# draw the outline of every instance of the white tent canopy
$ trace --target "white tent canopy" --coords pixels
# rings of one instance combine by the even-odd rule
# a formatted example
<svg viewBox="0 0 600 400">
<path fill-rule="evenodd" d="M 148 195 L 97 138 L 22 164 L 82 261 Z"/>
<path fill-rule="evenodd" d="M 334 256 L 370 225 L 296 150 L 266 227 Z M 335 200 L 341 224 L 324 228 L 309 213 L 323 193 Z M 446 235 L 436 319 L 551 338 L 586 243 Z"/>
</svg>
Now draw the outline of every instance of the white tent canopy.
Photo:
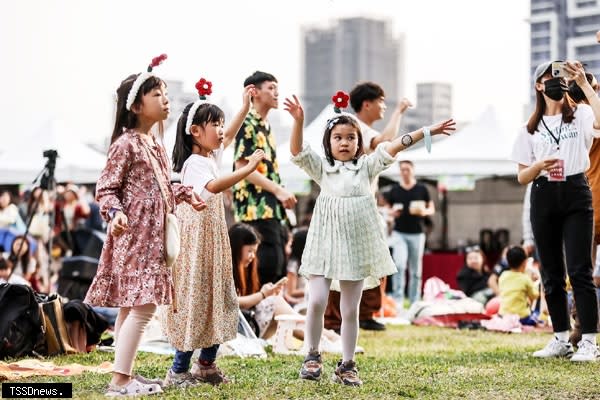
<svg viewBox="0 0 600 400">
<path fill-rule="evenodd" d="M 473 122 L 464 128 L 448 137 L 443 137 L 434 141 L 431 153 L 428 153 L 425 147 L 400 152 L 397 157 L 398 161 L 405 159 L 415 162 L 415 173 L 419 176 L 435 177 L 449 175 L 463 175 L 476 177 L 495 176 L 508 176 L 517 174 L 517 165 L 509 159 L 514 141 L 514 134 L 510 134 L 500 123 L 493 108 L 489 105 Z M 398 168 L 390 167 L 381 175 L 394 179 L 398 178 Z"/>
<path fill-rule="evenodd" d="M 106 155 L 92 148 L 80 140 L 80 132 L 69 129 L 62 120 L 51 120 L 42 125 L 39 129 L 28 135 L 21 135 L 3 139 L 0 145 L 0 184 L 22 184 L 31 183 L 43 169 L 48 159 L 43 156 L 43 152 L 47 150 L 56 150 L 58 154 L 55 171 L 55 180 L 60 181 L 72 181 L 78 183 L 91 183 L 96 182 L 106 162 Z"/>
</svg>

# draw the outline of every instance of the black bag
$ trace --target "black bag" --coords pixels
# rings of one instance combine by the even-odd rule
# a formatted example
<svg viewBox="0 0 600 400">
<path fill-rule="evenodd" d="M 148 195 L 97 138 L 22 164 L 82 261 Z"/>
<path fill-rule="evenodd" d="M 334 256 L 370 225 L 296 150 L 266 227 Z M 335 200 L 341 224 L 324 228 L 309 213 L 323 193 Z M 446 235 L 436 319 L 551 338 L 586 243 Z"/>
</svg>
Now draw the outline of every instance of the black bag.
<svg viewBox="0 0 600 400">
<path fill-rule="evenodd" d="M 4 283 L 0 285 L 0 359 L 12 357 L 16 358 L 43 352 L 44 340 L 43 322 L 40 310 L 36 300 L 34 291 L 28 285 L 21 285 Z"/>
<path fill-rule="evenodd" d="M 89 346 L 98 344 L 103 333 L 109 326 L 108 321 L 102 316 L 94 311 L 90 305 L 86 304 L 79 300 L 72 300 L 64 305 L 63 310 L 64 317 L 67 323 L 78 321 L 82 324 L 86 332 L 86 345 Z"/>
<path fill-rule="evenodd" d="M 98 264 L 98 260 L 87 256 L 76 256 L 74 257 L 65 257 L 62 262 L 62 266 L 59 275 L 57 292 L 62 296 L 71 300 L 76 299 L 83 300 L 92 281 L 97 272 Z"/>
</svg>

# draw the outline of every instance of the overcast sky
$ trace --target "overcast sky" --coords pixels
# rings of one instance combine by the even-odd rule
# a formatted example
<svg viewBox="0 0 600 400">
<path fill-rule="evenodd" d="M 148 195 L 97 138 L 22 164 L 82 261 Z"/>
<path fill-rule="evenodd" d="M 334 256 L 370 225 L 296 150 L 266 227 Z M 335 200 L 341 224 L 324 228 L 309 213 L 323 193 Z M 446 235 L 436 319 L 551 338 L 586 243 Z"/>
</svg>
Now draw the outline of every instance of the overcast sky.
<svg viewBox="0 0 600 400">
<path fill-rule="evenodd" d="M 305 0 L 301 1 L 265 0 L 244 1 L 122 0 L 85 1 L 75 0 L 4 1 L 0 7 L 0 71 L 5 89 L 0 99 L 3 134 L 26 136 L 49 118 L 63 118 L 87 141 L 100 142 L 111 133 L 113 121 L 113 94 L 121 80 L 130 74 L 143 71 L 152 57 L 164 52 L 170 57 L 156 72 L 166 79 L 182 79 L 191 90 L 200 75 L 213 81 L 213 100 L 239 105 L 243 79 L 257 68 L 278 76 L 281 96 L 301 92 L 301 26 L 325 24 L 335 18 L 353 16 L 384 17 L 392 20 L 395 34 L 404 33 L 406 42 L 405 95 L 414 99 L 416 83 L 426 81 L 444 81 L 452 83 L 454 114 L 458 120 L 472 120 L 489 104 L 494 105 L 503 124 L 511 130 L 524 120 L 523 107 L 528 100 L 529 80 L 529 28 L 526 20 L 529 14 L 529 1 L 519 0 L 368 0 Z"/>
</svg>

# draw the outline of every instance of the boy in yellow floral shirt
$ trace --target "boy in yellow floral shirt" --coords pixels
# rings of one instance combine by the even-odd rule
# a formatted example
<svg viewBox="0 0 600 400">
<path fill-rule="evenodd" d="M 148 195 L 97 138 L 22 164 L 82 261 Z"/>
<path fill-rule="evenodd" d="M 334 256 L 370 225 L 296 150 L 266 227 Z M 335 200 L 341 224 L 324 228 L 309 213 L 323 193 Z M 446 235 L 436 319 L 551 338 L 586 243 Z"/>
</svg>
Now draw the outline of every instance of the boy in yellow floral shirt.
<svg viewBox="0 0 600 400">
<path fill-rule="evenodd" d="M 236 221 L 251 224 L 262 236 L 257 256 L 259 263 L 259 278 L 261 283 L 274 282 L 286 274 L 284 247 L 287 240 L 287 235 L 282 227 L 287 221 L 285 209 L 292 209 L 297 201 L 294 195 L 282 187 L 276 153 L 276 143 L 266 116 L 270 110 L 278 108 L 278 84 L 276 78 L 271 74 L 257 70 L 244 81 L 244 87 L 253 84 L 256 89 L 256 94 L 252 99 L 252 106 L 235 140 L 234 170 L 240 168 L 247 164 L 247 157 L 258 149 L 262 149 L 266 156 L 254 172 L 233 187 L 233 202 Z"/>
</svg>

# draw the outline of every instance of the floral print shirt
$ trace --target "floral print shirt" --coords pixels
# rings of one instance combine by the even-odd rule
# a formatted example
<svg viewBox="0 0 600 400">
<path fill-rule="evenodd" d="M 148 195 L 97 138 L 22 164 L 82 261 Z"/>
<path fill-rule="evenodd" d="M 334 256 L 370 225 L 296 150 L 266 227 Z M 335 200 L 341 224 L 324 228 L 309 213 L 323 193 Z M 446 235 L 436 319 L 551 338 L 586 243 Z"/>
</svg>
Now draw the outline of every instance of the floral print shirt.
<svg viewBox="0 0 600 400">
<path fill-rule="evenodd" d="M 235 143 L 234 161 L 248 157 L 257 149 L 262 149 L 265 154 L 265 158 L 258 166 L 256 170 L 270 180 L 277 184 L 281 184 L 277 159 L 275 141 L 268 122 L 264 121 L 258 112 L 252 108 L 247 115 L 243 124 L 236 136 Z M 274 194 L 262 188 L 251 183 L 247 180 L 243 180 L 233 186 L 233 201 L 236 221 L 241 221 L 245 222 L 266 219 L 274 219 L 282 220 L 286 219 L 284 208 Z"/>
</svg>

